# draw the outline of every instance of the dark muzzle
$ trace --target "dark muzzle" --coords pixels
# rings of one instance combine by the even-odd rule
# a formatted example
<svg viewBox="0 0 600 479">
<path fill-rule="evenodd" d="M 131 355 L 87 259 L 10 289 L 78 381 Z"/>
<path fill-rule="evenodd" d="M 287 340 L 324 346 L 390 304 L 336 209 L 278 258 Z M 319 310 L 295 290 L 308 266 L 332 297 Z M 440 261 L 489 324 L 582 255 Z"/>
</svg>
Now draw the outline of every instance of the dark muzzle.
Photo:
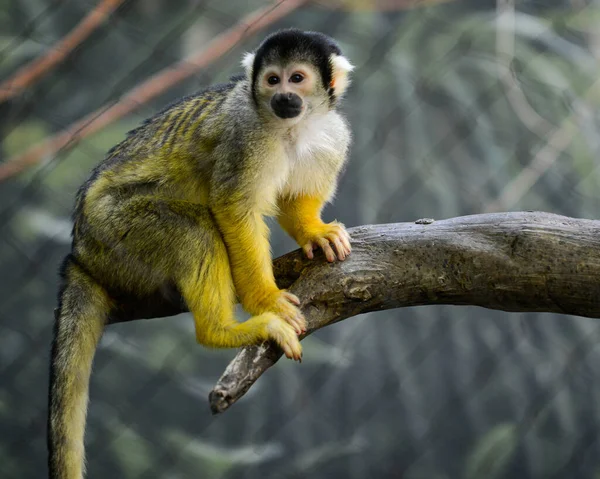
<svg viewBox="0 0 600 479">
<path fill-rule="evenodd" d="M 296 117 L 302 112 L 302 99 L 296 93 L 280 93 L 274 95 L 271 100 L 271 107 L 277 116 L 284 119 Z"/>
</svg>

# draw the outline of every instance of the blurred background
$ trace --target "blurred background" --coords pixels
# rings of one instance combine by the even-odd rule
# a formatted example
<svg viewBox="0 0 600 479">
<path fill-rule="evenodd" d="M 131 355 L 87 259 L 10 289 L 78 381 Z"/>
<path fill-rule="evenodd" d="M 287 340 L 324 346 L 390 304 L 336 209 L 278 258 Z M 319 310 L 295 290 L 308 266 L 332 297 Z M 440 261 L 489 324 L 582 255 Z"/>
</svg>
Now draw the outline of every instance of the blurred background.
<svg viewBox="0 0 600 479">
<path fill-rule="evenodd" d="M 70 248 L 70 213 L 78 187 L 109 148 L 124 138 L 126 132 L 173 100 L 239 72 L 239 59 L 268 33 L 289 25 L 334 35 L 357 68 L 344 107 L 356 140 L 336 201 L 324 215 L 351 225 L 449 217 L 494 211 L 541 210 L 577 217 L 598 218 L 600 207 L 600 0 L 443 1 L 379 0 L 258 1 L 169 0 L 0 0 L 0 478 L 43 478 L 46 473 L 46 410 L 49 351 L 60 261 Z M 303 364 L 281 361 L 264 375 L 241 401 L 221 416 L 211 417 L 206 396 L 236 351 L 212 351 L 196 345 L 190 316 L 113 325 L 106 330 L 96 357 L 86 438 L 90 478 L 405 478 L 409 479 L 492 478 L 600 478 L 600 322 L 553 314 L 512 314 L 479 308 L 447 306 L 400 309 L 352 318 L 306 338 Z M 297 247 L 273 224 L 273 249 L 277 256 Z"/>
</svg>

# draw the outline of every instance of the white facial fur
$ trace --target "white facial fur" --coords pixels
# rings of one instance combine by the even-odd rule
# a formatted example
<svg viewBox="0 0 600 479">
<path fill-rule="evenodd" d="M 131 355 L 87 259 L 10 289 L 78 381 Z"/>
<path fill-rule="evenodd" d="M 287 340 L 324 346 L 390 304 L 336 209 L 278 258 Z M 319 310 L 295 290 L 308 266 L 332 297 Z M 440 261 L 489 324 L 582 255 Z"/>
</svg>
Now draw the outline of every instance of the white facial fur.
<svg viewBox="0 0 600 479">
<path fill-rule="evenodd" d="M 245 53 L 242 59 L 241 64 L 245 71 L 248 78 L 250 79 L 252 75 L 252 71 L 253 63 L 255 58 L 255 54 L 247 52 L 248 53 Z"/>
<path fill-rule="evenodd" d="M 330 62 L 332 66 L 333 78 L 336 94 L 339 98 L 345 93 L 350 83 L 349 73 L 353 71 L 354 67 L 347 58 L 341 55 L 332 54 L 330 58 Z M 255 57 L 254 53 L 246 52 L 242 59 L 241 64 L 245 71 L 248 78 L 252 78 L 252 70 Z"/>
<path fill-rule="evenodd" d="M 330 184 L 331 189 L 326 196 L 331 197 L 334 193 L 335 184 L 331 176 L 336 174 L 345 159 L 347 149 L 350 142 L 350 133 L 346 124 L 337 111 L 331 111 L 325 114 L 312 117 L 310 121 L 301 123 L 295 126 L 290 133 L 290 137 L 284 143 L 285 155 L 289 168 L 288 177 L 285 188 L 284 193 L 294 195 L 305 194 L 309 195 L 325 191 Z"/>
</svg>

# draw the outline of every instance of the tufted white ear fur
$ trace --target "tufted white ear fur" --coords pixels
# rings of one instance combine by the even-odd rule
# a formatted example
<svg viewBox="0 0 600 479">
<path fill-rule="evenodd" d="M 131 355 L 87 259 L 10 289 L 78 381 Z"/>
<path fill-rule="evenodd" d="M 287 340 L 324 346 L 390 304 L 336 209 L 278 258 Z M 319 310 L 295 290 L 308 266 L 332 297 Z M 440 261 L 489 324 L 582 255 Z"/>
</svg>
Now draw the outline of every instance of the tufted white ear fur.
<svg viewBox="0 0 600 479">
<path fill-rule="evenodd" d="M 334 89 L 336 96 L 341 97 L 345 92 L 350 82 L 349 74 L 355 67 L 349 62 L 347 58 L 341 55 L 332 54 L 330 58 L 330 62 L 332 66 L 332 83 L 331 85 Z"/>
<path fill-rule="evenodd" d="M 252 71 L 255 55 L 254 53 L 248 53 L 245 53 L 242 59 L 241 64 L 245 70 L 248 78 L 251 78 L 252 74 Z"/>
</svg>

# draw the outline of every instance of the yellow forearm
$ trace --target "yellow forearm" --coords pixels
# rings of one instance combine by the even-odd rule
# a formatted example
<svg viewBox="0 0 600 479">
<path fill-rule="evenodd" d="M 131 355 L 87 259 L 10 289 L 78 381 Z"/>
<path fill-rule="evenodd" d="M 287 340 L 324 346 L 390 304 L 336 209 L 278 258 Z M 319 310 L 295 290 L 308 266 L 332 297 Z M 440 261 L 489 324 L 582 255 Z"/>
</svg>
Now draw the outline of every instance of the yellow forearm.
<svg viewBox="0 0 600 479">
<path fill-rule="evenodd" d="M 351 250 L 350 238 L 343 225 L 335 221 L 327 224 L 321 220 L 321 211 L 325 202 L 324 198 L 317 196 L 300 195 L 300 196 L 282 198 L 279 202 L 280 213 L 278 219 L 283 229 L 292 236 L 303 250 L 309 259 L 313 259 L 313 249 L 318 248 L 322 249 L 328 261 L 333 262 L 336 257 L 340 260 L 344 260 Z"/>
<path fill-rule="evenodd" d="M 262 312 L 265 304 L 269 302 L 273 295 L 279 292 L 275 282 L 272 265 L 269 242 L 269 230 L 261 215 L 256 213 L 236 214 L 236 211 L 230 212 L 226 211 L 215 216 L 227 248 L 236 292 L 242 304 L 247 311 L 253 314 L 258 314 Z"/>
<path fill-rule="evenodd" d="M 288 197 L 280 199 L 279 204 L 279 213 L 278 220 L 283 229 L 300 244 L 318 231 L 323 228 L 324 224 L 321 218 L 321 211 L 325 202 L 323 198 L 312 196 L 305 196 L 303 195 L 292 198 Z"/>
</svg>

